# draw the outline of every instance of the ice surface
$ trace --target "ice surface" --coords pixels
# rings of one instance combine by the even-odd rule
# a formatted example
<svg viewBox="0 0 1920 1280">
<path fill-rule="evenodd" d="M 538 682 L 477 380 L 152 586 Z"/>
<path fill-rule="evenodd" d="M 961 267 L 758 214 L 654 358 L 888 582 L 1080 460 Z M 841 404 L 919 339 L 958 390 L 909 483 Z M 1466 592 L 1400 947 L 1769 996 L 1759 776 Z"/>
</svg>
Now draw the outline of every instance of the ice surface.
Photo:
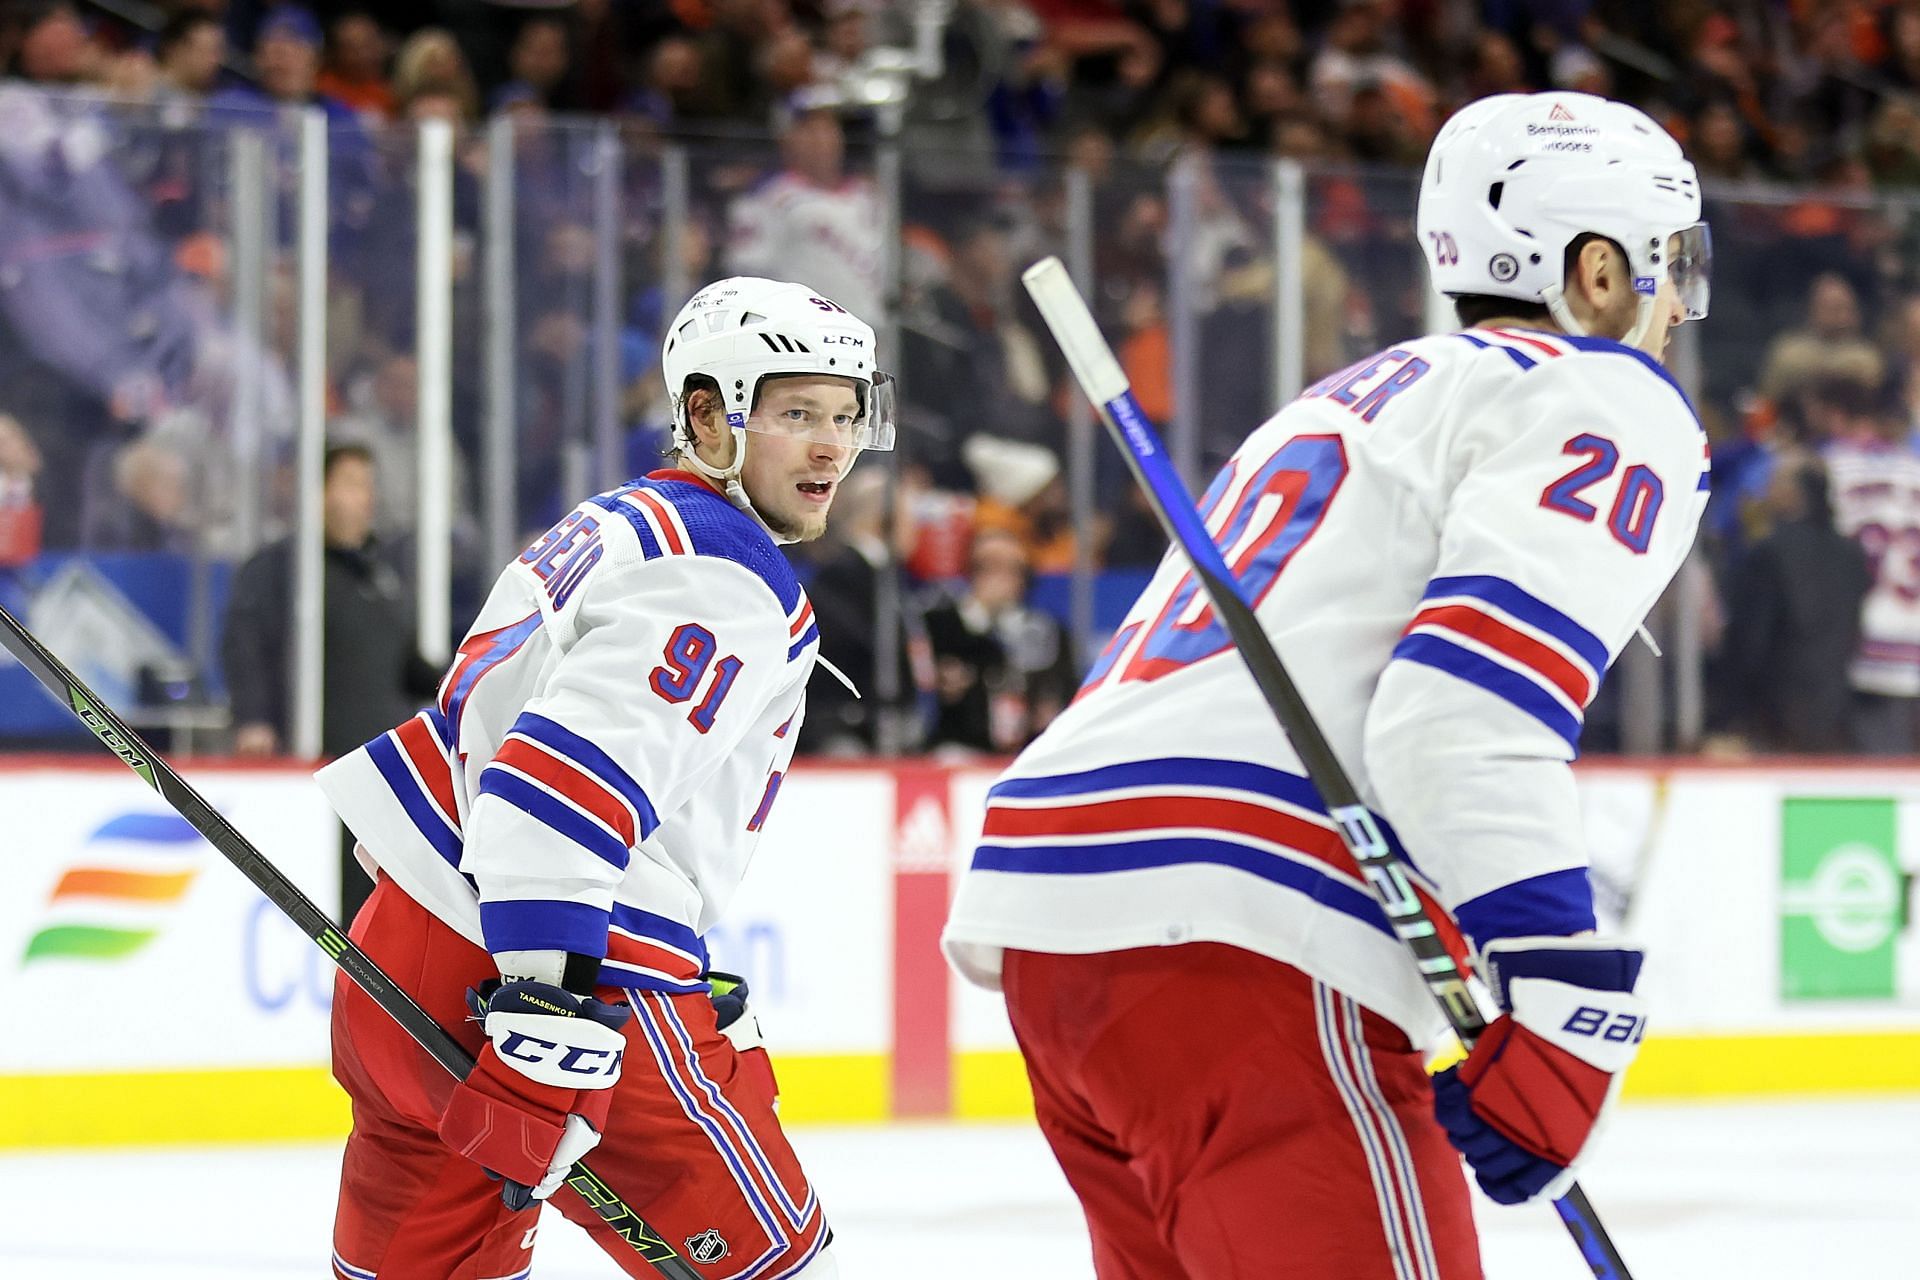
<svg viewBox="0 0 1920 1280">
<path fill-rule="evenodd" d="M 1627 1107 L 1619 1113 L 1585 1185 L 1639 1280 L 1737 1277 L 1741 1280 L 1903 1280 L 1920 1275 L 1920 1098 L 1820 1102 Z M 326 1276 L 337 1151 L 324 1145 L 17 1154 L 0 1159 L 0 1277 L 10 1280 L 208 1280 Z M 793 1137 L 833 1217 L 846 1279 L 1088 1280 L 1091 1274 L 1077 1208 L 1038 1135 L 1028 1126 L 904 1126 L 798 1130 Z M 1587 1274 L 1551 1209 L 1481 1207 L 1488 1280 L 1579 1280 Z M 576 1229 L 550 1214 L 534 1268 L 536 1280 L 590 1280 L 619 1274 Z"/>
</svg>

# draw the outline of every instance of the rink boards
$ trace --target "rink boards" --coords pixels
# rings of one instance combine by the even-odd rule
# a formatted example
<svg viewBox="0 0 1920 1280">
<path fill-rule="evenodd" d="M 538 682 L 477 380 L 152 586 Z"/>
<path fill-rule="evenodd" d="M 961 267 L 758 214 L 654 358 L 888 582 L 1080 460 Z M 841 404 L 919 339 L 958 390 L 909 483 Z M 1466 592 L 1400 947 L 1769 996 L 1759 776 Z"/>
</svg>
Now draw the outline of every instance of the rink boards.
<svg viewBox="0 0 1920 1280">
<path fill-rule="evenodd" d="M 0 759 L 0 806 L 9 890 L 0 900 L 0 960 L 10 1012 L 26 1011 L 25 1025 L 0 1041 L 0 1147 L 304 1137 L 344 1132 L 348 1109 L 325 1071 L 331 969 L 324 957 L 233 869 L 115 762 Z M 1627 1083 L 1630 1096 L 1693 1097 L 1920 1089 L 1920 954 L 1908 912 L 1909 876 L 1920 864 L 1920 773 L 1848 764 L 1724 767 L 1655 763 L 1582 767 L 1580 781 L 1602 912 L 1650 947 L 1654 1032 Z M 751 873 L 725 924 L 708 936 L 716 966 L 748 973 L 782 1081 L 784 1113 L 791 1121 L 1018 1115 L 1030 1105 L 999 999 L 950 978 L 935 945 L 954 873 L 968 855 L 991 770 L 910 765 L 894 767 L 802 765 L 785 784 Z M 332 901 L 338 839 L 329 813 L 303 769 L 215 766 L 183 772 L 317 902 Z"/>
</svg>

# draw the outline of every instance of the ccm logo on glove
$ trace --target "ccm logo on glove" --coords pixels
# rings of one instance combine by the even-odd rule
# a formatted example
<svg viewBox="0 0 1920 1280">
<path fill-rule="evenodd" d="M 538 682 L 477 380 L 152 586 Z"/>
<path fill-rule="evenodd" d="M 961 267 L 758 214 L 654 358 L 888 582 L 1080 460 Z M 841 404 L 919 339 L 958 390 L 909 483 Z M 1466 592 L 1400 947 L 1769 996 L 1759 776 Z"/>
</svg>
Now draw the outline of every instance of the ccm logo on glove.
<svg viewBox="0 0 1920 1280">
<path fill-rule="evenodd" d="M 581 1087 L 592 1087 L 584 1082 L 590 1078 L 605 1075 L 618 1079 L 623 1052 L 619 1050 L 592 1049 L 555 1043 L 520 1032 L 510 1032 L 495 1043 L 496 1052 L 502 1057 L 533 1065 L 551 1065 L 557 1072 L 582 1077 Z"/>
</svg>

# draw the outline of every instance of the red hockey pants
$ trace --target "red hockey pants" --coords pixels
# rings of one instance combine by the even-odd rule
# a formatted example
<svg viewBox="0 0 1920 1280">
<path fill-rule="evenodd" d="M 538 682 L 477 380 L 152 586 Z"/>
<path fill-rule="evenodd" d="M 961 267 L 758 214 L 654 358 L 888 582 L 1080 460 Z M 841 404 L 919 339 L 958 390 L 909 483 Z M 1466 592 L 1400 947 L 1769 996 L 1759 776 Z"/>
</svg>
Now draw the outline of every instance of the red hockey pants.
<svg viewBox="0 0 1920 1280">
<path fill-rule="evenodd" d="M 1480 1280 L 1478 1253 L 1463 1167 L 1431 1114 L 1431 1093 L 1420 1058 L 1397 1027 L 1292 967 L 1237 947 L 1200 943 L 1087 955 L 1006 952 L 1004 982 L 1007 1005 L 1034 1090 L 1039 1123 L 1085 1210 L 1100 1280 Z"/>
<path fill-rule="evenodd" d="M 708 997 L 602 990 L 598 995 L 632 1002 L 627 1051 L 606 1134 L 587 1159 L 597 1174 L 707 1277 L 773 1280 L 797 1273 L 828 1239 L 823 1212 L 779 1126 L 763 1073 L 740 1069 L 741 1057 L 719 1031 Z M 519 1280 L 530 1271 L 538 1212 L 509 1212 L 481 1168 L 442 1144 L 436 1130 L 455 1081 L 358 988 L 343 977 L 336 980 L 332 1026 L 334 1074 L 352 1098 L 354 1126 L 345 1150 L 334 1238 L 334 1277 L 343 1280 Z M 476 1055 L 484 1038 L 463 1004 L 465 990 L 497 975 L 491 958 L 382 878 L 352 927 L 352 938 L 439 1022 Z M 577 1195 L 563 1187 L 549 1203 L 589 1231 L 628 1275 L 657 1277 L 657 1272 L 609 1231 Z"/>
</svg>

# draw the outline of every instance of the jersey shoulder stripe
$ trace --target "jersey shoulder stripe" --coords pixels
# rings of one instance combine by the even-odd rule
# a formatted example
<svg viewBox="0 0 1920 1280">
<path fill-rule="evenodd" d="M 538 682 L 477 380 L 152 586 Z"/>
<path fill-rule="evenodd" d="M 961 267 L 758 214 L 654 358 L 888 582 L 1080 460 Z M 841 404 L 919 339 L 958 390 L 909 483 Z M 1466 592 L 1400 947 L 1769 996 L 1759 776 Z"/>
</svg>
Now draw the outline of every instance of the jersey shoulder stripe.
<svg viewBox="0 0 1920 1280">
<path fill-rule="evenodd" d="M 736 507 L 724 496 L 686 472 L 660 471 L 588 500 L 591 504 L 624 517 L 638 534 L 643 555 L 648 561 L 666 556 L 695 555 L 733 561 L 753 573 L 772 591 L 791 624 L 803 601 L 803 591 L 789 561 L 759 523 Z"/>
<path fill-rule="evenodd" d="M 1524 372 L 1563 357 L 1583 354 L 1620 356 L 1634 361 L 1669 387 L 1678 397 L 1696 428 L 1704 433 L 1698 412 L 1685 390 L 1666 366 L 1645 351 L 1606 337 L 1566 335 L 1541 331 L 1504 328 L 1464 330 L 1453 335 L 1482 350 L 1497 350 Z"/>
</svg>

